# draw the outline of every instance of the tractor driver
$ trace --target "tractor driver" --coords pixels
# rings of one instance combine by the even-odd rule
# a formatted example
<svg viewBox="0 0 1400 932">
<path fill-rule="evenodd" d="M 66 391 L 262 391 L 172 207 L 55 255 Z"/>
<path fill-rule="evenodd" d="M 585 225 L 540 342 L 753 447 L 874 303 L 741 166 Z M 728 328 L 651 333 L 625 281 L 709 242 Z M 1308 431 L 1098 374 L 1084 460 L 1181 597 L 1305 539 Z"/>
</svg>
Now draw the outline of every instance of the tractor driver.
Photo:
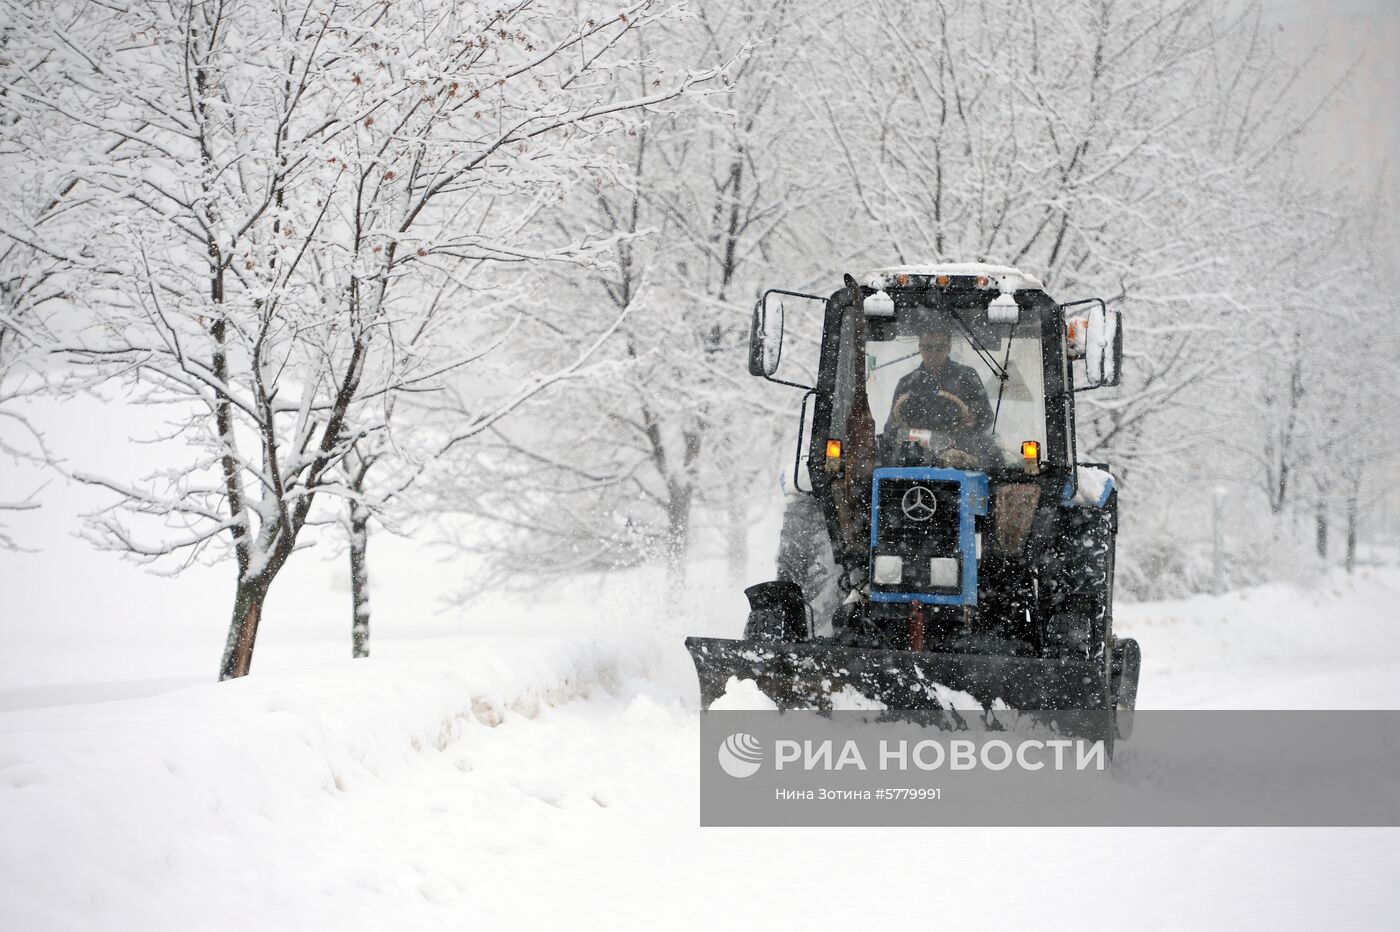
<svg viewBox="0 0 1400 932">
<path fill-rule="evenodd" d="M 993 415 L 983 383 L 974 369 L 949 359 L 953 336 L 951 328 L 940 321 L 919 335 L 920 366 L 900 379 L 894 391 L 890 425 L 896 431 L 909 428 L 930 430 L 952 437 L 952 448 L 944 458 L 951 465 L 970 469 L 977 465 L 1001 465 L 980 462 L 996 455 L 995 446 L 987 435 L 993 421 Z"/>
</svg>

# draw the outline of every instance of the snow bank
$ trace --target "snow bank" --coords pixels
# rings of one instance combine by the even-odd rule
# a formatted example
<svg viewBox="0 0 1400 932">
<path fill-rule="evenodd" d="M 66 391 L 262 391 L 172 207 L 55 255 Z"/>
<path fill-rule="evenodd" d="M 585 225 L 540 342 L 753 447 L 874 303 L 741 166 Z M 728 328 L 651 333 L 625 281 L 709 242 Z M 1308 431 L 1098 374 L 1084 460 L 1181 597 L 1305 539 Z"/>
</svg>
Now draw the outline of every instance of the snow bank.
<svg viewBox="0 0 1400 932">
<path fill-rule="evenodd" d="M 616 655 L 598 645 L 526 638 L 456 642 L 393 661 L 354 661 L 314 670 L 187 688 L 151 698 L 0 715 L 0 901 L 4 928 L 122 927 L 171 929 L 265 927 L 269 915 L 293 927 L 323 927 L 327 894 L 348 904 L 403 873 L 399 866 L 384 872 L 373 842 L 393 837 L 394 825 L 382 824 L 359 838 L 348 835 L 350 810 L 394 786 L 408 792 L 426 774 L 442 768 L 473 769 L 472 737 L 578 697 L 605 697 L 621 683 Z M 298 854 L 280 870 L 296 869 L 320 889 L 281 885 L 264 857 L 283 858 L 282 852 Z M 424 865 L 424 898 L 441 898 L 446 889 Z"/>
<path fill-rule="evenodd" d="M 1400 614 L 1400 571 L 1365 568 L 1350 577 L 1339 571 L 1315 584 L 1271 584 L 1222 594 L 1151 603 L 1116 603 L 1114 632 L 1138 639 L 1144 653 L 1137 707 L 1148 709 L 1381 709 L 1400 708 Z"/>
<path fill-rule="evenodd" d="M 1088 877 L 1113 894 L 1121 923 L 1134 928 L 1390 928 L 1394 923 L 1393 879 L 1400 863 L 1395 830 L 855 830 L 699 829 L 695 698 L 684 701 L 620 648 L 541 637 L 499 636 L 423 643 L 400 654 L 172 691 L 152 698 L 0 713 L 0 929 L 588 929 L 725 928 L 741 916 L 778 927 L 899 925 L 935 912 L 941 924 L 965 928 L 1080 928 L 1084 911 L 1044 908 Z M 1149 707 L 1288 708 L 1317 703 L 1386 708 L 1400 704 L 1400 638 L 1395 637 L 1400 575 L 1391 570 L 1313 593 L 1281 587 L 1120 610 L 1118 624 L 1144 645 L 1142 696 Z M 914 884 L 889 884 L 890 864 L 928 865 L 931 852 L 957 852 Z M 738 702 L 754 685 L 735 679 L 725 697 Z M 677 665 L 687 660 L 680 640 L 672 640 Z M 879 896 L 831 895 L 838 887 Z"/>
</svg>

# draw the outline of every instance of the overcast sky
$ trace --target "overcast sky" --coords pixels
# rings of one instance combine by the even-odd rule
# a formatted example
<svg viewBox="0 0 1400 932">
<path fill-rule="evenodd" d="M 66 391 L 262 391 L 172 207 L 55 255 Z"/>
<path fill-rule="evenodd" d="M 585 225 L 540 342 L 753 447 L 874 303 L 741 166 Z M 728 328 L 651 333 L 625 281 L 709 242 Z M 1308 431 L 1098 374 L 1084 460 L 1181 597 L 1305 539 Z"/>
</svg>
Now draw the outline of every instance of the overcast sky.
<svg viewBox="0 0 1400 932">
<path fill-rule="evenodd" d="M 1359 190 L 1372 190 L 1383 170 L 1392 196 L 1398 191 L 1396 162 L 1400 160 L 1400 0 L 1265 0 L 1271 14 L 1277 18 L 1286 41 L 1294 51 L 1319 50 L 1318 66 L 1310 76 L 1310 92 L 1322 94 L 1355 63 L 1354 79 L 1320 118 L 1322 132 L 1317 135 L 1317 154 L 1326 168 L 1347 173 Z"/>
</svg>

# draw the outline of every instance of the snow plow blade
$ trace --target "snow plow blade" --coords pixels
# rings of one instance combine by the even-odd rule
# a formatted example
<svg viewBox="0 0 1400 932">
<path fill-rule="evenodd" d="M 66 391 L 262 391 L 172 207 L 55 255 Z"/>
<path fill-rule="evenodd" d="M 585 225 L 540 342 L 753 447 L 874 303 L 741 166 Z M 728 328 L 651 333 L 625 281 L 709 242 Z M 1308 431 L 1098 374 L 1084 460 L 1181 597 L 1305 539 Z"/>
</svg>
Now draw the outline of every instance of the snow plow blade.
<svg viewBox="0 0 1400 932">
<path fill-rule="evenodd" d="M 780 643 L 693 637 L 686 639 L 699 679 L 702 707 L 707 709 L 725 693 L 730 677 L 754 680 L 759 690 L 781 709 L 831 709 L 831 696 L 849 688 L 891 710 L 948 710 L 950 702 L 963 709 L 965 700 L 951 693 L 968 693 L 982 708 L 1037 712 L 1078 710 L 1103 712 L 1106 708 L 1105 670 L 1101 661 L 1053 660 L 1016 656 L 917 652 L 853 648 L 810 643 Z M 1115 703 L 1126 697 L 1127 675 L 1115 677 Z M 1135 692 L 1137 669 L 1133 663 L 1130 674 Z"/>
</svg>

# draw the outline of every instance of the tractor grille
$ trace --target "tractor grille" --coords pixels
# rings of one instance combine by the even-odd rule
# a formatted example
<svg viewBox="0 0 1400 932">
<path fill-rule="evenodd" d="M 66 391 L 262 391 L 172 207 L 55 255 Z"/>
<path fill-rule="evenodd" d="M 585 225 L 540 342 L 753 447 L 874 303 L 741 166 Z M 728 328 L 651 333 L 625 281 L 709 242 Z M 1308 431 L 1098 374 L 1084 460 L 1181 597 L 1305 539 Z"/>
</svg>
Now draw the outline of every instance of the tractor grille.
<svg viewBox="0 0 1400 932">
<path fill-rule="evenodd" d="M 879 482 L 877 546 L 890 548 L 891 553 L 909 553 L 931 547 L 930 556 L 950 555 L 956 550 L 959 525 L 959 485 L 955 483 L 904 479 L 886 479 Z M 903 506 L 907 494 L 913 502 L 916 486 L 931 491 L 936 502 L 934 514 L 929 520 L 919 521 L 906 515 Z"/>
<path fill-rule="evenodd" d="M 879 481 L 874 555 L 898 555 L 903 559 L 904 577 L 901 585 L 881 585 L 882 590 L 898 592 L 930 591 L 929 558 L 959 556 L 958 541 L 960 522 L 960 486 L 954 482 L 890 478 Z M 928 501 L 918 490 L 931 492 L 935 506 L 931 517 L 921 521 L 906 513 L 905 503 L 911 504 L 916 515 L 921 513 L 918 508 L 919 500 Z"/>
</svg>

